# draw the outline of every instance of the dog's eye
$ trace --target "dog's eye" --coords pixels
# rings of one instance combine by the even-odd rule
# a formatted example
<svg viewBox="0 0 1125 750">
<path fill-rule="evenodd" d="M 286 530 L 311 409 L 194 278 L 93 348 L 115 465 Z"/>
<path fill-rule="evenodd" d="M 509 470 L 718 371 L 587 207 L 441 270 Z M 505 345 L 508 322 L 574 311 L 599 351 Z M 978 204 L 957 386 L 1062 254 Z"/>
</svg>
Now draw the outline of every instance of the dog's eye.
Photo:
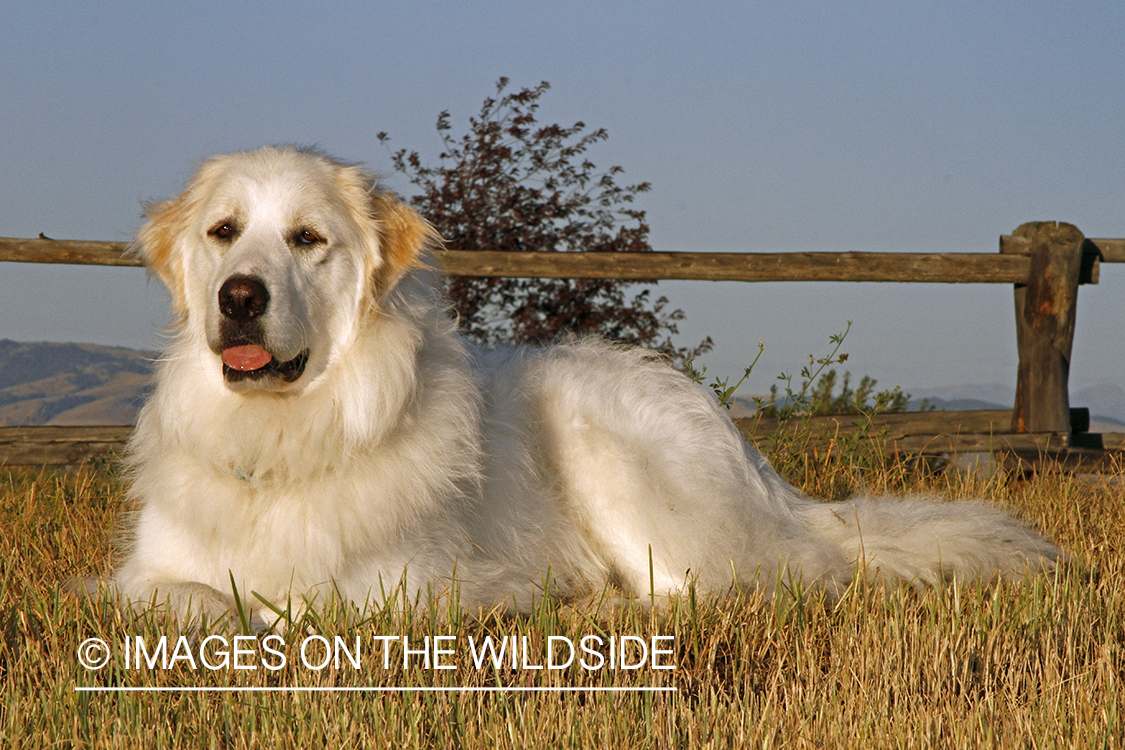
<svg viewBox="0 0 1125 750">
<path fill-rule="evenodd" d="M 236 230 L 232 222 L 221 222 L 209 230 L 208 234 L 213 237 L 220 240 L 230 240 L 234 235 Z"/>
<path fill-rule="evenodd" d="M 299 245 L 308 246 L 324 242 L 324 240 L 315 232 L 309 229 L 302 229 L 297 232 L 294 237 L 294 242 Z"/>
</svg>

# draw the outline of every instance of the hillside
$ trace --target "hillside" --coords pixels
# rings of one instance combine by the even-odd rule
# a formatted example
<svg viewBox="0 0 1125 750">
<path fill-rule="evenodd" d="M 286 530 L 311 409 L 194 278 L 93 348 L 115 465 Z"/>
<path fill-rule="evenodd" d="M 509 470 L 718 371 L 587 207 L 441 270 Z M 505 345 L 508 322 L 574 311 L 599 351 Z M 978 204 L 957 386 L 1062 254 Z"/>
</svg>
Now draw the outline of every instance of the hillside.
<svg viewBox="0 0 1125 750">
<path fill-rule="evenodd" d="M 29 425 L 93 425 L 132 424 L 151 382 L 151 365 L 158 355 L 153 352 L 88 344 L 0 341 L 0 426 Z M 912 407 L 916 408 L 925 399 L 938 410 L 993 409 L 1011 408 L 1014 399 L 1014 387 L 998 384 L 964 384 L 912 391 Z M 1125 423 L 1125 389 L 1110 383 L 1072 391 L 1071 405 L 1089 407 L 1093 417 L 1092 431 L 1118 432 Z M 739 408 L 744 412 L 754 410 L 740 399 Z"/>
<path fill-rule="evenodd" d="M 154 353 L 124 348 L 68 343 L 27 343 L 0 339 L 0 426 L 29 425 L 97 425 L 133 423 L 151 379 L 151 362 L 156 358 Z"/>
<path fill-rule="evenodd" d="M 1012 408 L 1015 398 L 1015 387 L 998 384 L 962 384 L 921 390 L 912 400 L 912 404 L 920 404 L 923 399 L 938 410 L 1000 409 Z M 1071 390 L 1070 397 L 1071 406 L 1088 408 L 1092 416 L 1091 432 L 1120 432 L 1125 420 L 1125 389 L 1117 385 L 1104 383 L 1094 386 Z"/>
</svg>

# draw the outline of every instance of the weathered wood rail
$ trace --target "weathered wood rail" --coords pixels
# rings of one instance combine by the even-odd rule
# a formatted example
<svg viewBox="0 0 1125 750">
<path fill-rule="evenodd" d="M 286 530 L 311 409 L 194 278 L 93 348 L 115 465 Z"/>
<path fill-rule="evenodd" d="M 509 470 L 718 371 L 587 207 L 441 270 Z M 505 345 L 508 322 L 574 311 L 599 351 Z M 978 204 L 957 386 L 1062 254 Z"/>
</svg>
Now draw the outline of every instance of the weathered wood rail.
<svg viewBox="0 0 1125 750">
<path fill-rule="evenodd" d="M 109 452 L 122 450 L 133 429 L 130 425 L 116 426 L 36 426 L 0 427 L 0 464 L 13 465 L 67 465 L 78 464 Z"/>
<path fill-rule="evenodd" d="M 1016 401 L 1013 410 L 884 414 L 868 420 L 853 416 L 819 417 L 799 422 L 811 437 L 861 430 L 884 441 L 887 450 L 901 454 L 1002 453 L 1030 460 L 1043 458 L 1083 465 L 1125 454 L 1125 434 L 1089 433 L 1089 411 L 1070 407 L 1068 379 L 1079 285 L 1098 283 L 1101 262 L 1125 262 L 1125 239 L 1089 239 L 1072 225 L 1053 222 L 1026 223 L 1000 239 L 1000 253 L 649 253 L 435 252 L 435 261 L 449 274 L 472 276 L 564 278 L 613 278 L 634 280 L 814 281 L 1013 284 L 1019 358 Z M 0 427 L 0 464 L 75 464 L 124 445 L 131 430 L 128 426 L 103 427 Z M 0 261 L 127 266 L 143 265 L 128 252 L 128 243 L 54 240 L 42 236 L 37 239 L 0 238 Z M 757 442 L 767 443 L 790 428 L 767 419 L 740 420 L 742 428 Z"/>
<path fill-rule="evenodd" d="M 800 281 L 855 281 L 929 283 L 989 283 L 1026 284 L 1031 274 L 1031 239 L 1015 234 L 1001 238 L 1001 253 L 870 253 L 846 252 L 744 253 L 576 253 L 436 251 L 435 256 L 445 271 L 455 275 L 542 278 L 615 278 L 633 280 Z M 0 238 L 0 261 L 125 266 L 142 266 L 140 259 L 128 253 L 129 243 L 39 239 Z M 1090 273 L 1096 273 L 1096 261 L 1125 262 L 1125 239 L 1086 239 L 1083 254 L 1094 265 Z"/>
<path fill-rule="evenodd" d="M 947 456 L 953 454 L 979 454 L 1002 455 L 1008 460 L 1032 465 L 1044 459 L 1072 468 L 1095 470 L 1107 466 L 1114 467 L 1114 461 L 1125 455 L 1125 433 L 1090 433 L 1090 410 L 1082 407 L 1070 409 L 1070 429 L 1062 432 L 1013 432 L 1014 410 L 982 410 L 877 414 L 871 417 L 860 415 L 819 416 L 779 423 L 777 419 L 748 417 L 735 420 L 742 430 L 760 448 L 768 449 L 780 441 L 797 439 L 811 443 L 822 443 L 845 434 L 875 441 L 886 454 L 901 456 Z"/>
</svg>

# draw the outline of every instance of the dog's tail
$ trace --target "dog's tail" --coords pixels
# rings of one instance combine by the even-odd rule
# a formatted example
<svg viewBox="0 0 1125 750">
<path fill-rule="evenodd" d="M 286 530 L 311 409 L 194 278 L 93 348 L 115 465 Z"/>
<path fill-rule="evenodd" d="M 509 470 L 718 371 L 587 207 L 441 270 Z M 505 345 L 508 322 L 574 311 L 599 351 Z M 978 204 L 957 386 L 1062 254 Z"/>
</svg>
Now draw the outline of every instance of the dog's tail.
<svg viewBox="0 0 1125 750">
<path fill-rule="evenodd" d="M 807 502 L 798 511 L 814 535 L 837 546 L 847 560 L 854 562 L 860 574 L 871 580 L 898 581 L 913 585 L 938 585 L 954 580 L 981 580 L 1018 579 L 1038 570 L 1052 569 L 1064 553 L 1053 543 L 1001 510 L 976 501 L 945 502 L 923 497 L 911 497 L 904 499 L 861 497 L 841 503 Z"/>
</svg>

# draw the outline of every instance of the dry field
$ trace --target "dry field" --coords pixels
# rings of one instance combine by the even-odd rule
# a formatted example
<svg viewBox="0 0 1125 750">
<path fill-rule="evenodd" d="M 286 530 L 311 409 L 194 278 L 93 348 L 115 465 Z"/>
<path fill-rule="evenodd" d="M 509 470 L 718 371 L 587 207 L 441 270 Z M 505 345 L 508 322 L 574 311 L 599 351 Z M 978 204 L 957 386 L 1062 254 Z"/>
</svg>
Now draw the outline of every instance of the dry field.
<svg viewBox="0 0 1125 750">
<path fill-rule="evenodd" d="M 441 748 L 614 747 L 1116 747 L 1122 744 L 1125 626 L 1125 528 L 1122 471 L 1095 480 L 1048 473 L 1031 478 L 916 475 L 903 466 L 883 466 L 852 444 L 814 451 L 778 449 L 774 459 L 791 479 L 819 497 L 839 497 L 859 487 L 983 497 L 1010 507 L 1057 540 L 1071 556 L 1057 574 L 1034 577 L 1025 584 L 924 591 L 855 586 L 835 604 L 777 581 L 780 594 L 765 602 L 760 595 L 719 602 L 698 600 L 688 594 L 654 608 L 573 607 L 547 599 L 533 616 L 464 615 L 423 605 L 360 613 L 333 606 L 267 642 L 216 629 L 210 641 L 183 639 L 159 617 L 125 615 L 110 605 L 78 602 L 59 591 L 68 577 L 103 574 L 113 566 L 113 540 L 123 514 L 122 484 L 112 470 L 0 471 L 0 747 L 436 747 Z M 109 663 L 96 671 L 81 664 L 99 657 L 93 637 L 107 644 Z M 484 648 L 516 645 L 494 664 Z M 143 688 L 135 691 L 80 692 L 79 687 Z"/>
</svg>

